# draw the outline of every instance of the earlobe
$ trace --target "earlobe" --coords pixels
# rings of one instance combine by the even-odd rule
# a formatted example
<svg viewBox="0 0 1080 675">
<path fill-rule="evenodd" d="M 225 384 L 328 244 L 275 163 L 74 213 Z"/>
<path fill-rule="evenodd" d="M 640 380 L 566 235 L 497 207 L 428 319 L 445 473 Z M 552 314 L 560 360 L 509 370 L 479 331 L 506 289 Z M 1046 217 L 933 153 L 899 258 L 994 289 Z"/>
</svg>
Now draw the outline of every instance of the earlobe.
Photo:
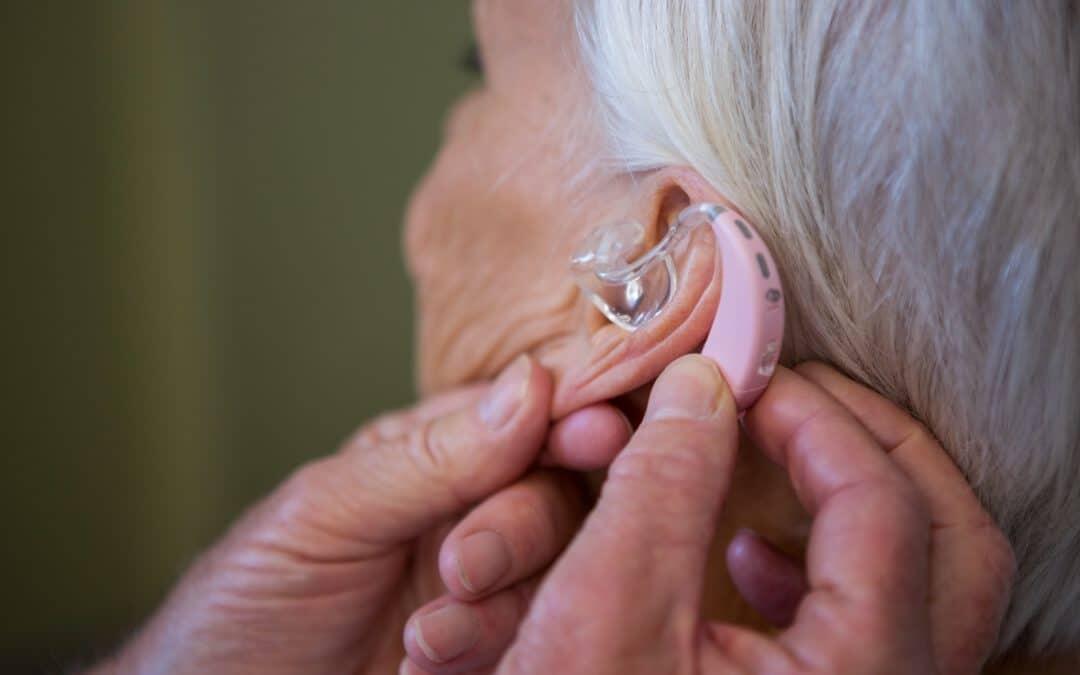
<svg viewBox="0 0 1080 675">
<path fill-rule="evenodd" d="M 635 331 L 629 332 L 609 321 L 591 305 L 583 314 L 582 333 L 586 345 L 565 343 L 561 349 L 545 358 L 556 374 L 553 414 L 556 419 L 592 403 L 618 398 L 652 382 L 675 359 L 700 348 L 711 329 L 721 291 L 720 260 L 713 231 L 703 226 L 690 234 L 678 263 L 678 283 L 674 294 L 661 312 Z M 654 244 L 662 237 L 668 226 L 683 208 L 695 202 L 725 202 L 695 172 L 680 168 L 662 170 L 650 179 L 651 191 L 643 209 L 637 216 L 646 227 Z"/>
</svg>

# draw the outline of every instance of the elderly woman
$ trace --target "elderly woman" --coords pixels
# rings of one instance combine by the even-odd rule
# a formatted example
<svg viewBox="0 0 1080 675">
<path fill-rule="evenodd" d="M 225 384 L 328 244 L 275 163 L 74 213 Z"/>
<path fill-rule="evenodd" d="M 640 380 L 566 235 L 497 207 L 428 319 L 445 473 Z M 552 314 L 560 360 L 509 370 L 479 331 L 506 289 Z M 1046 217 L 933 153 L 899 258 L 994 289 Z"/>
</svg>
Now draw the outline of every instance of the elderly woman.
<svg viewBox="0 0 1080 675">
<path fill-rule="evenodd" d="M 426 402 L 368 425 L 337 454 L 302 468 L 196 563 L 162 608 L 101 672 L 440 672 L 967 673 L 1007 651 L 1017 672 L 1031 672 L 1023 654 L 1054 656 L 1039 668 L 1069 671 L 1068 653 L 1080 646 L 1080 254 L 1080 17 L 1069 1 L 1019 3 L 736 0 L 476 0 L 474 12 L 484 80 L 449 115 L 444 147 L 411 203 L 405 238 L 420 310 L 419 375 Z M 624 332 L 582 302 L 567 271 L 567 259 L 583 232 L 613 218 L 633 218 L 655 238 L 684 206 L 712 201 L 736 208 L 755 224 L 777 257 L 790 313 L 783 362 L 825 361 L 778 371 L 766 393 L 738 424 L 730 393 L 715 367 L 696 355 L 723 290 L 710 237 L 692 240 L 671 305 L 638 332 Z M 571 472 L 611 465 L 602 490 L 580 530 L 585 503 Z"/>
</svg>

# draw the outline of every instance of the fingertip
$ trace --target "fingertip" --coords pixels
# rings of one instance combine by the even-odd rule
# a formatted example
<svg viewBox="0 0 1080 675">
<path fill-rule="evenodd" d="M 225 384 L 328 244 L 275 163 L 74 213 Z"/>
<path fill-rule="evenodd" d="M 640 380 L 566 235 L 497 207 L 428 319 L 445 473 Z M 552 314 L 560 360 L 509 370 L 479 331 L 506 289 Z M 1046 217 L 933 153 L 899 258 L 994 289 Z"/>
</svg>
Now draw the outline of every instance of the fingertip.
<svg viewBox="0 0 1080 675">
<path fill-rule="evenodd" d="M 734 536 L 726 551 L 726 561 L 730 577 L 743 599 L 769 622 L 778 627 L 784 627 L 790 624 L 807 589 L 807 583 L 801 565 L 773 547 L 770 543 L 751 530 L 743 529 Z"/>
<path fill-rule="evenodd" d="M 735 418 L 735 402 L 729 387 L 718 366 L 713 360 L 699 354 L 690 354 L 677 359 L 663 371 L 653 387 L 645 417 L 646 421 L 669 419 L 687 419 L 710 420 Z"/>
<path fill-rule="evenodd" d="M 472 603 L 462 603 L 448 596 L 443 596 L 418 609 L 407 620 L 403 635 L 404 649 L 415 670 L 406 672 L 434 673 L 474 673 L 487 672 L 501 657 L 513 640 L 528 607 L 528 599 L 540 580 L 533 579 Z"/>
<path fill-rule="evenodd" d="M 473 607 L 445 597 L 414 613 L 407 622 L 404 630 L 403 641 L 408 656 L 414 661 L 428 667 L 433 666 L 437 668 L 464 655 L 480 641 L 482 636 L 481 627 Z"/>
<path fill-rule="evenodd" d="M 544 464 L 580 471 L 589 471 L 606 467 L 630 440 L 633 429 L 628 419 L 620 410 L 609 404 L 596 404 L 572 413 L 555 424 L 550 431 L 547 448 L 542 459 Z"/>
<path fill-rule="evenodd" d="M 751 551 L 756 536 L 754 532 L 746 528 L 742 528 L 733 537 L 726 550 L 726 559 L 729 569 L 744 564 L 752 554 Z"/>
<path fill-rule="evenodd" d="M 583 517 L 584 506 L 576 478 L 567 472 L 554 470 L 536 470 L 521 480 L 491 496 L 478 505 L 445 537 L 439 552 L 438 564 L 440 577 L 452 596 L 462 601 L 476 601 L 520 583 L 548 567 L 570 541 Z"/>
<path fill-rule="evenodd" d="M 465 600 L 475 599 L 498 587 L 499 581 L 510 572 L 513 566 L 513 556 L 504 536 L 493 529 L 481 529 L 462 535 L 456 530 L 449 536 L 440 551 L 438 564 L 441 578 L 448 591 L 455 597 Z"/>
</svg>

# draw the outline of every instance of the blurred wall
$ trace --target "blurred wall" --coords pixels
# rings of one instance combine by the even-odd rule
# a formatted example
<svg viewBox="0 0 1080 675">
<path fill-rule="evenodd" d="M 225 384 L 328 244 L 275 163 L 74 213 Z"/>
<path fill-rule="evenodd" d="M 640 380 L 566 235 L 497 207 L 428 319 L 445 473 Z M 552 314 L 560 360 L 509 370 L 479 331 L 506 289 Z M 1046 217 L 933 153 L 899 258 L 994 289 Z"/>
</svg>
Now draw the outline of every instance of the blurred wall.
<svg viewBox="0 0 1080 675">
<path fill-rule="evenodd" d="M 400 255 L 400 222 L 407 195 L 437 146 L 440 120 L 448 103 L 470 83 L 457 64 L 469 35 L 466 1 L 274 0 L 110 0 L 75 2 L 15 0 L 0 7 L 4 179 L 1 218 L 4 309 L 0 348 L 5 386 L 3 441 L 4 613 L 0 630 L 0 671 L 60 667 L 109 647 L 142 620 L 196 553 L 221 533 L 225 525 L 302 461 L 326 453 L 366 417 L 411 399 L 411 298 Z"/>
</svg>

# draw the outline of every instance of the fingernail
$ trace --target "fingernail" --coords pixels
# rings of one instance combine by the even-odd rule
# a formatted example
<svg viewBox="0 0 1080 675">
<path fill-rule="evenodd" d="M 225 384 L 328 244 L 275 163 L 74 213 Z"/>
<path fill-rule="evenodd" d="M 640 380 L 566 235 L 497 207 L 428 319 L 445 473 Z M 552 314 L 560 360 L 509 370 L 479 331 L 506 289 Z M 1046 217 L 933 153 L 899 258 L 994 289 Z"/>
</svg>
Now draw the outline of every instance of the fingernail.
<svg viewBox="0 0 1080 675">
<path fill-rule="evenodd" d="M 708 419 L 717 414 L 727 390 L 717 366 L 707 358 L 697 355 L 690 355 L 680 359 L 668 367 L 661 375 L 652 390 L 646 416 L 647 421 L 672 418 L 683 419 Z"/>
<path fill-rule="evenodd" d="M 470 609 L 460 604 L 452 603 L 419 617 L 415 621 L 416 639 L 419 647 L 432 662 L 443 663 L 459 656 L 476 644 L 479 638 L 478 628 Z"/>
<path fill-rule="evenodd" d="M 513 417 L 514 413 L 523 401 L 528 383 L 528 378 L 531 371 L 531 365 L 527 356 L 520 356 L 499 376 L 489 392 L 479 405 L 479 414 L 484 423 L 492 430 L 497 430 L 504 426 Z"/>
<path fill-rule="evenodd" d="M 457 554 L 458 575 L 463 586 L 472 593 L 482 593 L 493 587 L 511 568 L 511 558 L 505 539 L 495 531 L 485 530 L 467 536 L 460 542 Z"/>
</svg>

